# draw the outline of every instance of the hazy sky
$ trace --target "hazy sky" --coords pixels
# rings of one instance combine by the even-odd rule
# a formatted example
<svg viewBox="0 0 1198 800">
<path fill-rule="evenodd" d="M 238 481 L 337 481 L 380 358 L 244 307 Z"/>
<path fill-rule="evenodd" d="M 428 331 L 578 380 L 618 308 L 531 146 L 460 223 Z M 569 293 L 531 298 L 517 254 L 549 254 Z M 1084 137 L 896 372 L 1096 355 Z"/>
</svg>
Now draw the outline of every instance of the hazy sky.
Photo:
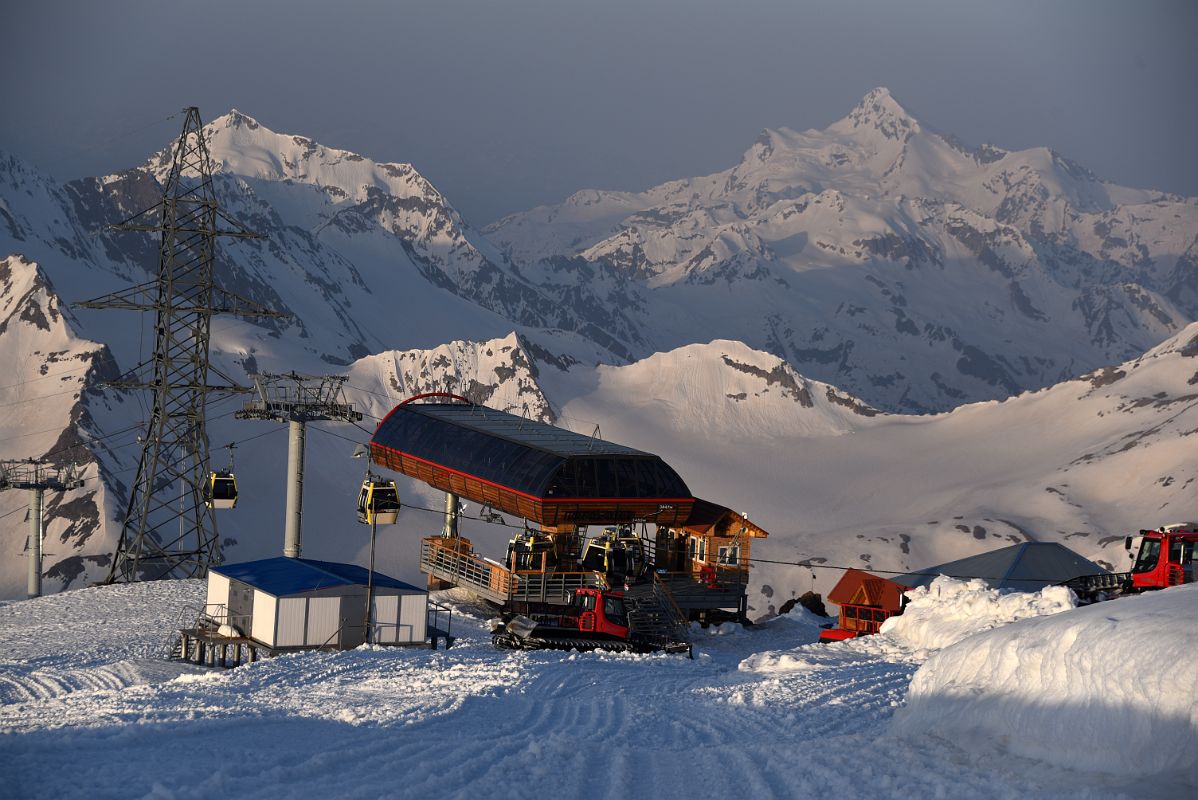
<svg viewBox="0 0 1198 800">
<path fill-rule="evenodd" d="M 882 2 L 746 0 L 668 2 L 649 0 L 444 0 L 368 2 L 293 0 L 106 0 L 99 2 L 0 1 L 0 145 L 60 178 L 100 174 L 136 164 L 176 135 L 179 122 L 155 123 L 185 105 L 198 105 L 206 121 L 236 106 L 276 131 L 301 134 L 381 160 L 413 162 L 475 225 L 588 188 L 632 189 L 730 167 L 763 127 L 822 128 L 845 114 L 869 88 L 883 84 L 923 122 L 975 144 L 986 140 L 1007 148 L 1048 145 L 1116 182 L 1198 195 L 1198 1 L 1039 0 Z"/>
</svg>

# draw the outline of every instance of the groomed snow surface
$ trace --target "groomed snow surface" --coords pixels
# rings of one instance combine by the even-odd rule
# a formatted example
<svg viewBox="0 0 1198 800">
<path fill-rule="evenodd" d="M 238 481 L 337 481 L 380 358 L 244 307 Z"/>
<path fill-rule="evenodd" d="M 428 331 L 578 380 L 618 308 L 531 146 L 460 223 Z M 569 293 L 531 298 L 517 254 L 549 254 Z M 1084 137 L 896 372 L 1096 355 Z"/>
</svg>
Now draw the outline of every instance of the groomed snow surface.
<svg viewBox="0 0 1198 800">
<path fill-rule="evenodd" d="M 983 587 L 942 578 L 913 600 L 908 620 L 877 636 L 828 645 L 815 644 L 820 620 L 802 611 L 748 628 L 731 624 L 695 631 L 696 657 L 500 652 L 490 645 L 485 613 L 450 592 L 457 640 L 449 651 L 387 648 L 282 656 L 225 672 L 161 661 L 169 630 L 204 600 L 200 581 L 99 587 L 0 606 L 0 797 L 245 797 L 754 798 L 1077 798 L 1193 796 L 1198 719 L 1198 625 L 1194 613 L 1198 586 L 1073 610 L 1067 594 L 1000 596 Z M 946 640 L 933 629 L 937 612 L 953 632 Z"/>
</svg>

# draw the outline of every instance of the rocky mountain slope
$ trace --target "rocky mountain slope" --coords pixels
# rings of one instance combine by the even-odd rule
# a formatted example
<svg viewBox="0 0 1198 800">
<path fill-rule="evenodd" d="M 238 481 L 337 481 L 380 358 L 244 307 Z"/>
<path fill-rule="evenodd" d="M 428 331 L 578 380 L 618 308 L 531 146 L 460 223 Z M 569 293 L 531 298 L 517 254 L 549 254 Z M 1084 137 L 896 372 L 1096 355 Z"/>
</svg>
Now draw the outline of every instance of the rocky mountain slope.
<svg viewBox="0 0 1198 800">
<path fill-rule="evenodd" d="M 1045 147 L 1012 153 L 990 145 L 971 148 L 926 126 L 881 88 L 873 90 L 846 117 L 821 131 L 765 130 L 734 167 L 712 175 L 670 182 L 639 193 L 581 191 L 562 203 L 507 217 L 485 231 L 532 279 L 550 285 L 586 282 L 611 305 L 628 305 L 639 314 L 644 337 L 655 351 L 724 336 L 782 356 L 803 373 L 835 384 L 883 408 L 923 412 L 1039 388 L 1142 352 L 1198 316 L 1198 201 L 1115 186 Z"/>
<path fill-rule="evenodd" d="M 90 568 L 97 572 L 106 565 L 109 542 L 107 520 L 115 511 L 99 478 L 97 462 L 108 454 L 104 442 L 88 447 L 95 434 L 93 411 L 105 402 L 90 390 L 97 377 L 112 377 L 113 363 L 105 346 L 78 336 L 77 323 L 65 312 L 40 266 L 16 255 L 0 260 L 0 400 L 3 413 L 0 428 L 0 460 L 44 459 L 53 468 L 77 463 L 85 480 L 83 488 L 63 493 L 49 491 L 44 495 L 44 543 L 46 572 L 51 587 L 77 579 Z M 0 561 L 0 598 L 23 594 L 27 567 L 25 555 L 28 549 L 27 490 L 0 491 L 0 548 L 5 555 Z M 110 480 L 120 483 L 115 471 Z"/>
</svg>

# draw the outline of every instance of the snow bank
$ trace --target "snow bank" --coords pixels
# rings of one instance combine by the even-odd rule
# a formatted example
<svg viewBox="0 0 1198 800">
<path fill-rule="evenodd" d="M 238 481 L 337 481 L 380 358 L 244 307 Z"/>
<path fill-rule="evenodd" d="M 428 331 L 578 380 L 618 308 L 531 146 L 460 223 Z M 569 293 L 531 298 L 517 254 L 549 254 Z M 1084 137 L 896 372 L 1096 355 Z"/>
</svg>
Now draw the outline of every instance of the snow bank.
<svg viewBox="0 0 1198 800">
<path fill-rule="evenodd" d="M 917 656 L 926 656 L 926 651 L 935 651 L 952 645 L 971 635 L 1027 618 L 1054 614 L 1077 607 L 1077 599 L 1066 587 L 1047 587 L 1037 592 L 1015 592 L 1001 593 L 976 578 L 968 581 L 939 575 L 930 585 L 906 591 L 908 603 L 902 615 L 888 619 L 881 627 L 880 632 L 915 652 Z"/>
<path fill-rule="evenodd" d="M 896 716 L 890 730 L 899 734 L 933 733 L 951 738 L 961 746 L 987 750 L 997 745 L 1013 753 L 1069 767 L 1132 777 L 1153 775 L 1159 781 L 1171 776 L 1182 783 L 1193 782 L 1198 761 L 1198 586 L 1189 585 L 1137 597 L 1106 602 L 981 633 L 935 653 L 914 675 L 905 707 Z"/>
</svg>

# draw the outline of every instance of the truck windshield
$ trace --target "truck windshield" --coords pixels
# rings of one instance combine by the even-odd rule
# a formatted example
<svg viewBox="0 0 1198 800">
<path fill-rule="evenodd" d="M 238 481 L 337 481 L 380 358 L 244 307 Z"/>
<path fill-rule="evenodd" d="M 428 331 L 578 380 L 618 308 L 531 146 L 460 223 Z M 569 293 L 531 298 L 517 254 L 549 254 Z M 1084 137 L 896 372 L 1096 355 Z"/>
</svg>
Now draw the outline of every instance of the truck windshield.
<svg viewBox="0 0 1198 800">
<path fill-rule="evenodd" d="M 609 597 L 605 597 L 604 602 L 604 614 L 608 620 L 620 625 L 624 625 L 624 603 L 622 599 Z"/>
<path fill-rule="evenodd" d="M 1152 571 L 1157 565 L 1159 559 L 1161 544 L 1160 539 L 1149 539 L 1145 538 L 1143 541 L 1137 558 L 1132 570 L 1133 573 L 1144 573 Z"/>
</svg>

